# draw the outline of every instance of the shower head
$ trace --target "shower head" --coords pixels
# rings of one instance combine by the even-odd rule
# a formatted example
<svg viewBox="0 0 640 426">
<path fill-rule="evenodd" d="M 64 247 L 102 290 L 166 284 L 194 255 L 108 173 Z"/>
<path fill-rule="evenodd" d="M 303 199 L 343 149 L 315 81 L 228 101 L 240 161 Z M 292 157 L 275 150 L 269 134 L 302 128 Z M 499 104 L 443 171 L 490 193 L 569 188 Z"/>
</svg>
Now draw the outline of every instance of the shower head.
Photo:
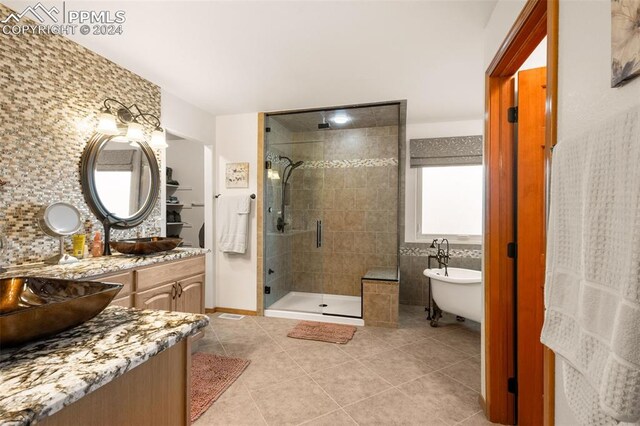
<svg viewBox="0 0 640 426">
<path fill-rule="evenodd" d="M 294 169 L 298 168 L 299 167 L 304 163 L 303 161 L 299 161 L 295 163 L 289 158 L 287 157 L 280 157 L 281 159 L 285 159 L 289 164 L 285 166 L 283 173 L 284 178 L 282 184 L 286 185 Z"/>
</svg>

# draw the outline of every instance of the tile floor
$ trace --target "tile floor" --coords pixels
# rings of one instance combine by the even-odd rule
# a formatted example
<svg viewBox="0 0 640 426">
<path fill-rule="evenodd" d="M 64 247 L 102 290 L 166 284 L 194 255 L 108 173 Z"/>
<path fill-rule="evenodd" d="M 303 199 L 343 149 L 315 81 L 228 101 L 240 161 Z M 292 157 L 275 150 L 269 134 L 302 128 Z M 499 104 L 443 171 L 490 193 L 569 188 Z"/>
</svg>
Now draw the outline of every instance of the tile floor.
<svg viewBox="0 0 640 426">
<path fill-rule="evenodd" d="M 238 380 L 196 421 L 194 425 L 355 425 L 488 425 L 478 402 L 480 386 L 480 335 L 475 323 L 458 323 L 454 320 L 446 321 L 438 328 L 432 328 L 424 318 L 423 307 L 400 305 L 400 329 L 359 327 L 352 341 L 345 345 L 293 339 L 285 336 L 297 320 L 261 317 L 246 317 L 239 321 L 218 318 L 218 314 L 211 316 L 212 321 L 199 345 L 199 351 L 251 359 L 251 364 Z"/>
</svg>

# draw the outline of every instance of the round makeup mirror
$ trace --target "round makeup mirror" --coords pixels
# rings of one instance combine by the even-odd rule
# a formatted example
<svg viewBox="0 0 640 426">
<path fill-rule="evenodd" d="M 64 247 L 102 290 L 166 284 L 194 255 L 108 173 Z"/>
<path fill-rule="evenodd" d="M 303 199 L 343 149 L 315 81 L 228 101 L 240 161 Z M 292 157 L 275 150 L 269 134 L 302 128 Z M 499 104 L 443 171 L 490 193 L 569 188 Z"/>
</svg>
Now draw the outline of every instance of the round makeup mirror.
<svg viewBox="0 0 640 426">
<path fill-rule="evenodd" d="M 45 263 L 50 264 L 71 263 L 78 260 L 64 253 L 64 237 L 77 233 L 82 227 L 82 220 L 80 212 L 72 205 L 64 202 L 56 202 L 41 209 L 38 215 L 38 221 L 41 228 L 47 235 L 59 238 L 59 254 L 46 260 Z"/>
</svg>

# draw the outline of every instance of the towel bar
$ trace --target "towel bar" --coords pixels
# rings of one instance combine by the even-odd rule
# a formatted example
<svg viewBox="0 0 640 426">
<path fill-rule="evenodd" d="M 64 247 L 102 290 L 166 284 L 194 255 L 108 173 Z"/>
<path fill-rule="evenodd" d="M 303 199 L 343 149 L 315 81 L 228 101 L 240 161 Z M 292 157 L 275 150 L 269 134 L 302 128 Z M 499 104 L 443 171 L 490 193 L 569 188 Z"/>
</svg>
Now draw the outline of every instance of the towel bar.
<svg viewBox="0 0 640 426">
<path fill-rule="evenodd" d="M 252 199 L 256 199 L 256 194 L 251 194 L 250 197 Z M 216 199 L 220 197 L 221 196 L 223 195 L 221 194 L 216 194 L 215 197 Z"/>
</svg>

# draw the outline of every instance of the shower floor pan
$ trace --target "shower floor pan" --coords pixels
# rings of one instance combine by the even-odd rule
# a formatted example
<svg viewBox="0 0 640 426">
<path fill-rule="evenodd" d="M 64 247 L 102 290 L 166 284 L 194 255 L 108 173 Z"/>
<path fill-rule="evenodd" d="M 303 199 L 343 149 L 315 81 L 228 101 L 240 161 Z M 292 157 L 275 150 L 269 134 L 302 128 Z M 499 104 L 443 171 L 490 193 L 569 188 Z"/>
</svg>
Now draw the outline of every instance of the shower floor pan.
<svg viewBox="0 0 640 426">
<path fill-rule="evenodd" d="M 301 292 L 290 292 L 274 303 L 265 310 L 265 316 L 333 323 L 363 326 L 365 321 L 360 318 L 351 318 L 361 316 L 361 298 L 356 296 L 351 296 L 324 294 Z M 327 305 L 321 308 L 320 304 Z"/>
</svg>

